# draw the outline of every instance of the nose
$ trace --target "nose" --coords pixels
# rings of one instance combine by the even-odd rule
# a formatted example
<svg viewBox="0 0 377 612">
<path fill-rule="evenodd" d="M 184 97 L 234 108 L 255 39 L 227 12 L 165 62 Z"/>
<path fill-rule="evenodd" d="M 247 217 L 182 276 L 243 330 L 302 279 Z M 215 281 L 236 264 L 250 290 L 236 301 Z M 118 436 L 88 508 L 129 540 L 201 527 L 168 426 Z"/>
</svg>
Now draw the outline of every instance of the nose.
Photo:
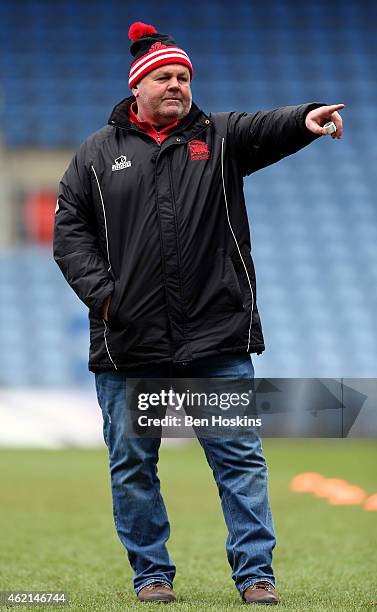
<svg viewBox="0 0 377 612">
<path fill-rule="evenodd" d="M 179 82 L 177 78 L 176 77 L 172 77 L 169 81 L 168 86 L 169 89 L 178 89 L 179 87 Z"/>
</svg>

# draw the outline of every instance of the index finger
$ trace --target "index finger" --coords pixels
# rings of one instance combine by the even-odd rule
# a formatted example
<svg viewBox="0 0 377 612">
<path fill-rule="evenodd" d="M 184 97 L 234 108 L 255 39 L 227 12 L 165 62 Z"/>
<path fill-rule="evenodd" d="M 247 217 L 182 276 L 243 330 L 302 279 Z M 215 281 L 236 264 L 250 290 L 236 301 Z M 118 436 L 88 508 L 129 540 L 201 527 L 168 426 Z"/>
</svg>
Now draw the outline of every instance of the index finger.
<svg viewBox="0 0 377 612">
<path fill-rule="evenodd" d="M 334 105 L 328 105 L 327 108 L 329 111 L 331 113 L 335 111 L 339 110 L 345 107 L 345 105 L 343 104 L 338 104 Z"/>
</svg>

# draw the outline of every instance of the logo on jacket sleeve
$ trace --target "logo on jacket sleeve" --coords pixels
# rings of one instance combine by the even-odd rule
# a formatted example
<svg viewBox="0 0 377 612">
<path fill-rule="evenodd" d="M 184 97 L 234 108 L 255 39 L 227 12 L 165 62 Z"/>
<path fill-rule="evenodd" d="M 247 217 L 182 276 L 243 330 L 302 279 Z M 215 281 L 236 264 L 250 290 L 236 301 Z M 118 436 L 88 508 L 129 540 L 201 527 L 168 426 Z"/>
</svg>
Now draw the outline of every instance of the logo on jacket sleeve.
<svg viewBox="0 0 377 612">
<path fill-rule="evenodd" d="M 188 143 L 189 147 L 190 154 L 191 160 L 204 160 L 210 158 L 210 153 L 208 149 L 208 143 L 198 140 L 193 140 Z"/>
<path fill-rule="evenodd" d="M 126 155 L 122 155 L 115 159 L 115 163 L 112 166 L 112 171 L 122 170 L 131 166 L 131 161 L 127 161 Z"/>
</svg>

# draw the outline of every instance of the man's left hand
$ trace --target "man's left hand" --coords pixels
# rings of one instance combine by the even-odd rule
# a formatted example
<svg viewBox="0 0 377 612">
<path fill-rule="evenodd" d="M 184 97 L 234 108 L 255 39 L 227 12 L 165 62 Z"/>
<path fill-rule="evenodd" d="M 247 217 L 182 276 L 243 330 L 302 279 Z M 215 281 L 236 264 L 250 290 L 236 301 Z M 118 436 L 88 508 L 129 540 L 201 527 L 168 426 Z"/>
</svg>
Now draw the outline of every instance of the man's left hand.
<svg viewBox="0 0 377 612">
<path fill-rule="evenodd" d="M 333 121 L 337 129 L 331 136 L 334 139 L 341 139 L 343 131 L 343 124 L 341 116 L 337 111 L 343 109 L 345 105 L 343 104 L 336 104 L 338 105 L 322 106 L 311 111 L 306 115 L 305 124 L 308 129 L 315 134 L 320 135 L 326 135 L 327 133 L 323 126 L 326 122 Z"/>
</svg>

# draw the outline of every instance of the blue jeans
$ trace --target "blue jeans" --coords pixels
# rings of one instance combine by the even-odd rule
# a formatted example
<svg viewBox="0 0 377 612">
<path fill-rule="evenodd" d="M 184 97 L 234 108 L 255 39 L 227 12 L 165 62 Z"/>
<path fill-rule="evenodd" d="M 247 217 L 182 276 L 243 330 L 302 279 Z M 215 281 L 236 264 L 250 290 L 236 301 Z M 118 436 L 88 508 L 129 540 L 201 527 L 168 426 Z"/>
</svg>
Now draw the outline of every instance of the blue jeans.
<svg viewBox="0 0 377 612">
<path fill-rule="evenodd" d="M 109 451 L 109 457 L 115 526 L 119 537 L 127 551 L 129 560 L 134 570 L 134 586 L 136 593 L 149 584 L 157 581 L 172 586 L 176 570 L 167 550 L 166 543 L 170 534 L 170 528 L 157 474 L 157 464 L 161 438 L 127 437 L 127 428 L 131 424 L 126 409 L 127 377 L 138 378 L 216 378 L 254 378 L 254 369 L 249 355 L 242 353 L 207 357 L 190 362 L 186 365 L 168 363 L 132 369 L 125 373 L 108 372 L 96 374 L 97 397 L 102 411 L 104 439 Z M 241 596 L 245 589 L 263 579 L 275 587 L 272 565 L 272 551 L 276 542 L 268 497 L 267 469 L 259 436 L 254 432 L 247 436 L 227 437 L 204 437 L 195 431 L 212 471 L 217 484 L 228 532 L 226 544 L 227 557 L 232 570 L 232 577 Z"/>
</svg>

